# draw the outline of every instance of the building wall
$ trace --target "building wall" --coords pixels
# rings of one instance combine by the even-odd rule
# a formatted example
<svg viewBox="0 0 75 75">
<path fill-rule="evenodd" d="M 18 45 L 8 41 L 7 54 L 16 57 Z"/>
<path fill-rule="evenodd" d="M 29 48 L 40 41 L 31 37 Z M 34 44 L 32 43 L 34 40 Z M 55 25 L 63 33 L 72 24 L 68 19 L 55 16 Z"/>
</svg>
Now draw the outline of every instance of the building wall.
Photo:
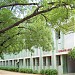
<svg viewBox="0 0 75 75">
<path fill-rule="evenodd" d="M 64 36 L 64 48 L 73 48 L 74 46 L 74 33 L 71 33 Z"/>
<path fill-rule="evenodd" d="M 64 69 L 63 66 L 67 64 L 65 64 L 63 63 L 67 60 L 64 59 L 64 55 L 67 55 L 70 48 L 73 48 L 75 45 L 74 40 L 75 42 L 75 33 L 73 33 L 65 35 L 61 32 L 60 33 L 60 38 L 57 38 L 56 35 L 55 31 L 53 31 L 53 35 L 54 45 L 54 50 L 48 51 L 43 51 L 43 50 L 38 48 L 34 49 L 34 53 L 31 54 L 31 52 L 27 50 L 22 50 L 19 54 L 15 55 L 13 54 L 7 55 L 9 54 L 4 54 L 4 60 L 0 60 L 0 66 L 4 66 L 15 67 L 13 66 L 17 67 L 17 62 L 19 62 L 19 68 L 30 68 L 35 70 L 39 70 L 39 72 L 42 68 L 43 69 L 53 68 L 58 70 L 59 74 L 61 73 L 62 74 L 64 70 L 62 69 Z M 65 68 L 66 70 L 66 67 Z"/>
</svg>

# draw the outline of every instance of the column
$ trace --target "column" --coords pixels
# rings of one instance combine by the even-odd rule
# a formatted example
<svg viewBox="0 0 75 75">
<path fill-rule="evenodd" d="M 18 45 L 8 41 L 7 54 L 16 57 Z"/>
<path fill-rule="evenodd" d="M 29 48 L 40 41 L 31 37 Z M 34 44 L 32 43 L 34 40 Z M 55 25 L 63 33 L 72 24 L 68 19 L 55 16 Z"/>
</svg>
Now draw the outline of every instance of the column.
<svg viewBox="0 0 75 75">
<path fill-rule="evenodd" d="M 26 67 L 25 57 L 23 60 L 23 68 L 27 68 Z"/>
<path fill-rule="evenodd" d="M 30 68 L 33 69 L 33 63 L 32 52 L 31 53 L 30 64 Z"/>
<path fill-rule="evenodd" d="M 39 56 L 40 55 L 39 60 L 40 64 L 39 62 L 40 70 L 43 69 L 43 64 L 42 53 L 42 48 L 40 48 L 40 50 L 39 54 L 40 52 Z"/>
</svg>

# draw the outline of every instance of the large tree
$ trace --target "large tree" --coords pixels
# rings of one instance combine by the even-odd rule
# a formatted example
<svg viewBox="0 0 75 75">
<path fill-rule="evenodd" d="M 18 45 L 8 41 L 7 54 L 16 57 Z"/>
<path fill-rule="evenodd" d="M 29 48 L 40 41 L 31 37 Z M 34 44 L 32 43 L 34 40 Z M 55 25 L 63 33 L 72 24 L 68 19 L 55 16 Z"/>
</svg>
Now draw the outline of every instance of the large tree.
<svg viewBox="0 0 75 75">
<path fill-rule="evenodd" d="M 2 57 L 3 53 L 10 53 L 14 52 L 13 53 L 21 51 L 23 49 L 27 49 L 31 50 L 31 47 L 42 47 L 44 51 L 45 50 L 51 50 L 53 46 L 53 43 L 51 30 L 52 28 L 56 30 L 57 31 L 61 29 L 63 32 L 64 33 L 68 32 L 69 31 L 74 31 L 74 20 L 75 8 L 74 10 L 75 6 L 75 1 L 73 0 L 52 0 L 54 1 L 50 0 L 28 0 L 30 1 L 26 0 L 1 0 L 0 3 L 0 54 Z"/>
</svg>

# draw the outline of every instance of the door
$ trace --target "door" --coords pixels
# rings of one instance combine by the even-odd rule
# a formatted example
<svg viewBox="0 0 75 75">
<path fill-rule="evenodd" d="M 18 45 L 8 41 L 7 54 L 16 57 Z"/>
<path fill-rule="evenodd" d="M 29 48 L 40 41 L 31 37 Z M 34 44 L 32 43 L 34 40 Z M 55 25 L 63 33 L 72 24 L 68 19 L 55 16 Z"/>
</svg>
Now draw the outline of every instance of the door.
<svg viewBox="0 0 75 75">
<path fill-rule="evenodd" d="M 63 55 L 63 73 L 68 73 L 68 66 L 67 55 Z"/>
</svg>

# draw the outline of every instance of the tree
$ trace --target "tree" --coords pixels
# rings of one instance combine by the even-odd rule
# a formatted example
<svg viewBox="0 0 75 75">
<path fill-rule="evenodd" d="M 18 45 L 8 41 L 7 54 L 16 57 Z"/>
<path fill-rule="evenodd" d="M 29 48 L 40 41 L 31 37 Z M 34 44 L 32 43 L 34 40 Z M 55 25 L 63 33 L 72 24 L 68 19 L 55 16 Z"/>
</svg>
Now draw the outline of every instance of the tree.
<svg viewBox="0 0 75 75">
<path fill-rule="evenodd" d="M 72 59 L 75 59 L 75 46 L 68 54 Z"/>
<path fill-rule="evenodd" d="M 69 31 L 74 31 L 74 15 L 75 11 L 74 7 L 75 1 L 73 0 L 58 0 L 60 1 L 56 0 L 55 1 L 45 0 L 36 0 L 38 1 L 32 0 L 31 1 L 25 0 L 10 0 L 4 1 L 6 0 L 1 0 L 0 3 L 0 53 L 2 57 L 3 53 L 10 53 L 14 52 L 13 53 L 21 51 L 23 49 L 27 49 L 31 50 L 32 45 L 33 46 L 38 47 L 42 47 L 44 51 L 45 50 L 51 50 L 53 46 L 53 42 L 52 37 L 51 28 L 55 29 L 57 31 L 60 29 L 65 33 Z M 63 15 L 62 13 L 63 11 Z"/>
</svg>

